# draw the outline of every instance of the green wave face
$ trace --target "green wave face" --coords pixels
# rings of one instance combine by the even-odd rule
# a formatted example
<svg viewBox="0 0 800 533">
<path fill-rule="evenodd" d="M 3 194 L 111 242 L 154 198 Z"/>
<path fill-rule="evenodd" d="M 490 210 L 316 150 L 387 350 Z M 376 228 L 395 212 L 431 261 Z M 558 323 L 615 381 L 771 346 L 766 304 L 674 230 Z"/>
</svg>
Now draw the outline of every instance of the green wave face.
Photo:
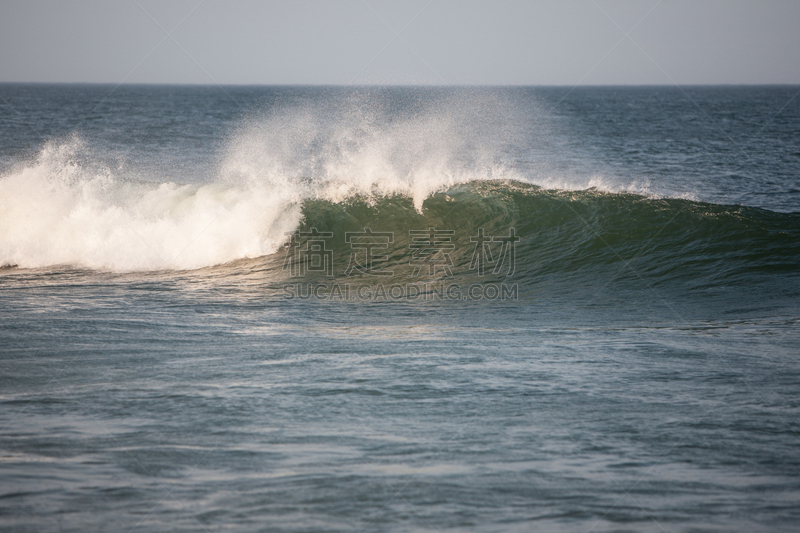
<svg viewBox="0 0 800 533">
<path fill-rule="evenodd" d="M 324 280 L 372 284 L 447 282 L 462 283 L 518 283 L 522 295 L 557 287 L 559 291 L 587 292 L 608 284 L 624 287 L 634 284 L 680 293 L 736 288 L 797 293 L 800 256 L 800 214 L 782 214 L 755 208 L 717 205 L 680 199 L 654 199 L 631 194 L 617 194 L 594 191 L 553 191 L 513 181 L 491 181 L 466 183 L 427 198 L 420 213 L 408 197 L 355 198 L 343 203 L 315 200 L 305 202 L 295 251 L 285 247 L 270 259 L 282 266 L 283 278 L 318 283 Z M 328 271 L 309 269 L 292 271 L 292 260 L 310 261 L 309 240 L 315 241 L 330 263 Z M 512 228 L 517 241 L 511 245 L 508 241 Z M 328 235 L 323 237 L 308 236 L 312 230 Z M 367 266 L 369 253 L 378 258 Z M 297 249 L 305 256 L 292 256 Z M 483 275 L 478 271 L 483 260 Z"/>
</svg>

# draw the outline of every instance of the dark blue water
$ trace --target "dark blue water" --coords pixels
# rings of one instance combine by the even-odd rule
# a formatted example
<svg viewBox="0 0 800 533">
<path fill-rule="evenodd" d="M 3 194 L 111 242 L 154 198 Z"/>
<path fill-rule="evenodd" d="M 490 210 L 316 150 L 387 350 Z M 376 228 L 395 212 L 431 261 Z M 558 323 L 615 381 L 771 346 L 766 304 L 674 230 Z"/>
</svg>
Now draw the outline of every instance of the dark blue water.
<svg viewBox="0 0 800 533">
<path fill-rule="evenodd" d="M 797 87 L 398 89 L 2 85 L 0 115 L 0 382 L 0 525 L 9 531 L 530 531 L 791 531 L 800 519 L 800 358 L 800 104 Z M 384 276 L 346 269 L 367 259 L 351 240 L 365 228 L 391 235 L 377 250 Z M 483 276 L 474 265 L 478 231 L 500 238 L 513 229 L 517 237 L 511 271 L 500 241 L 489 241 L 492 260 Z M 304 262 L 302 254 L 330 259 L 329 272 Z M 414 237 L 433 227 L 439 240 L 420 247 Z M 314 256 L 312 229 L 324 233 L 324 255 Z M 337 298 L 333 286 L 351 288 Z"/>
</svg>

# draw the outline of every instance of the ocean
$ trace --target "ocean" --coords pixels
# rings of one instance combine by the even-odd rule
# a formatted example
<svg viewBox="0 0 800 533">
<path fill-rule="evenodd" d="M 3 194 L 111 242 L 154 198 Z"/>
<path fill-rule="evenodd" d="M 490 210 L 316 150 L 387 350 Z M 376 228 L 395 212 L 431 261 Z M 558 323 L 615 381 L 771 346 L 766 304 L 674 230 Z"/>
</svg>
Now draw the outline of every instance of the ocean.
<svg viewBox="0 0 800 533">
<path fill-rule="evenodd" d="M 794 531 L 800 519 L 800 86 L 620 87 L 293 87 L 0 84 L 0 527 L 7 531 L 694 531 Z"/>
</svg>

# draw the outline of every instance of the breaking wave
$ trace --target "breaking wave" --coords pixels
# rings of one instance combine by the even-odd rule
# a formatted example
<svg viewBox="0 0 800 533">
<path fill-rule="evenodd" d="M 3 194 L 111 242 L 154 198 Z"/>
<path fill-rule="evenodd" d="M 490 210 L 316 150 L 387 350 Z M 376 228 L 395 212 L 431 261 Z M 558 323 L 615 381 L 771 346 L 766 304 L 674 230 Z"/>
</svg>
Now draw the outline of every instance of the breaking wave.
<svg viewBox="0 0 800 533">
<path fill-rule="evenodd" d="M 753 208 L 708 204 L 684 198 L 657 197 L 643 185 L 617 183 L 600 177 L 568 179 L 561 177 L 533 178 L 514 165 L 513 138 L 524 133 L 513 129 L 495 109 L 500 103 L 460 97 L 457 102 L 409 103 L 397 114 L 363 99 L 277 109 L 246 121 L 231 138 L 212 182 L 203 184 L 148 181 L 115 175 L 79 136 L 46 143 L 35 160 L 16 167 L 0 179 L 0 265 L 33 268 L 63 265 L 118 272 L 193 269 L 276 254 L 295 229 L 315 227 L 342 233 L 368 227 L 407 236 L 410 229 L 436 227 L 456 230 L 462 252 L 455 260 L 469 264 L 470 237 L 480 228 L 502 234 L 513 226 L 522 237 L 517 276 L 591 269 L 636 259 L 639 270 L 666 280 L 682 275 L 698 280 L 733 280 L 755 270 L 795 270 L 799 256 L 800 221 L 797 214 L 781 214 Z M 407 261 L 408 243 L 399 237 L 393 261 Z M 345 261 L 348 252 L 341 241 L 338 252 Z"/>
</svg>

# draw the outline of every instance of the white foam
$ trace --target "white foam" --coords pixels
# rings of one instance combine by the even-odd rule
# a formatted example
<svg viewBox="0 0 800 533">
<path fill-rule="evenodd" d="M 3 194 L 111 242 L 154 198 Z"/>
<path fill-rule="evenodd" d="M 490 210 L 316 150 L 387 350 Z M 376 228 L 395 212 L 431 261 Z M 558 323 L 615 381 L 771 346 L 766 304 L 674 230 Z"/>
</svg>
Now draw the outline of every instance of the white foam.
<svg viewBox="0 0 800 533">
<path fill-rule="evenodd" d="M 35 163 L 0 179 L 0 263 L 29 268 L 63 264 L 118 271 L 173 269 L 188 269 L 227 262 L 238 258 L 258 256 L 274 252 L 284 240 L 284 232 L 293 230 L 301 218 L 298 198 L 276 194 L 256 185 L 236 186 L 217 183 L 203 186 L 160 183 L 127 182 L 116 179 L 107 169 L 95 168 L 79 162 L 90 158 L 85 145 L 76 137 L 66 142 L 46 144 Z"/>
</svg>

